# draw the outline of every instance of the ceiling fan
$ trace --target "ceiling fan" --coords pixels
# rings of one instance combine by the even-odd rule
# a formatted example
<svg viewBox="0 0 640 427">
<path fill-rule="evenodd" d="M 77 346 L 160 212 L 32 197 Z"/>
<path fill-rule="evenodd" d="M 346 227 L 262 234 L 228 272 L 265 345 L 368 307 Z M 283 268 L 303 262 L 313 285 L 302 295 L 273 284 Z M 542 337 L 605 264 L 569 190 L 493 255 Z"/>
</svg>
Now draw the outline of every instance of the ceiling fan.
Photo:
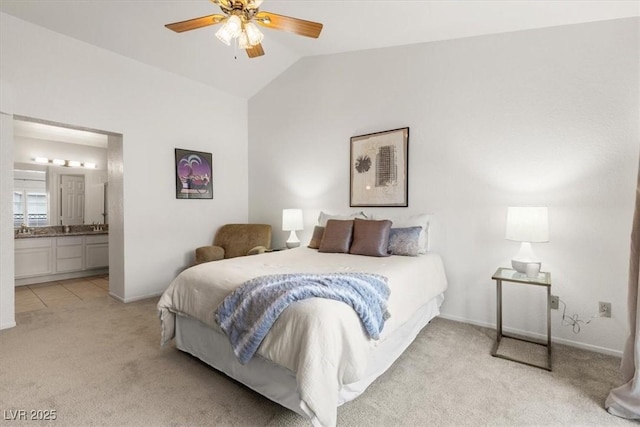
<svg viewBox="0 0 640 427">
<path fill-rule="evenodd" d="M 323 27 L 323 24 L 259 10 L 259 6 L 263 3 L 263 0 L 209 0 L 214 4 L 218 5 L 224 14 L 214 14 L 164 25 L 169 29 L 179 33 L 212 25 L 223 24 L 221 28 L 216 32 L 216 37 L 229 46 L 233 39 L 237 39 L 239 48 L 246 50 L 250 59 L 264 55 L 264 51 L 261 44 L 264 36 L 255 24 L 268 28 L 286 31 L 307 37 L 318 38 Z"/>
</svg>

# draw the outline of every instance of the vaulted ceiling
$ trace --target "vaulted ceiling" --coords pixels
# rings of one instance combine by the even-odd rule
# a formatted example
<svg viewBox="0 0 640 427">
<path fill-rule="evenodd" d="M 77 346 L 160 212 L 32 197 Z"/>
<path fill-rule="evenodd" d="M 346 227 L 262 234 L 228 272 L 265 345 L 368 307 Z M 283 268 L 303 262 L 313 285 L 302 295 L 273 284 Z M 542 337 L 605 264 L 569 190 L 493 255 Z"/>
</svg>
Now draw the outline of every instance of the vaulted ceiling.
<svg viewBox="0 0 640 427">
<path fill-rule="evenodd" d="M 323 23 L 324 27 L 318 40 L 264 28 L 264 56 L 250 60 L 243 51 L 223 44 L 215 38 L 216 27 L 207 27 L 179 34 L 165 29 L 164 24 L 221 12 L 217 5 L 207 0 L 83 0 L 0 0 L 0 11 L 49 29 L 162 69 L 181 75 L 240 97 L 249 98 L 302 57 L 411 44 L 481 35 L 636 16 L 640 16 L 640 1 L 590 1 L 544 0 L 452 1 L 316 0 L 265 0 L 260 9 L 280 14 Z"/>
</svg>

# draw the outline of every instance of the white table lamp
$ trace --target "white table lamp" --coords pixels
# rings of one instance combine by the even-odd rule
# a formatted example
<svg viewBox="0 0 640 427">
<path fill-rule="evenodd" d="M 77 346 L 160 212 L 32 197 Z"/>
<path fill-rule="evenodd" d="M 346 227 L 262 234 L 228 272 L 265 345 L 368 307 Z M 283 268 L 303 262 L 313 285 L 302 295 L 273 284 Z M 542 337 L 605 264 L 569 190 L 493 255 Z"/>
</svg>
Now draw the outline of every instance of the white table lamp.
<svg viewBox="0 0 640 427">
<path fill-rule="evenodd" d="M 294 248 L 300 246 L 300 242 L 296 234 L 296 230 L 303 230 L 303 218 L 301 209 L 283 209 L 282 222 L 282 231 L 290 231 L 290 235 L 286 243 L 286 248 Z"/>
<path fill-rule="evenodd" d="M 506 239 L 521 242 L 520 251 L 513 258 L 511 262 L 513 269 L 521 273 L 527 273 L 527 264 L 538 264 L 538 272 L 541 265 L 541 261 L 533 252 L 531 243 L 549 242 L 548 219 L 548 212 L 547 207 L 508 207 L 506 227 Z"/>
</svg>

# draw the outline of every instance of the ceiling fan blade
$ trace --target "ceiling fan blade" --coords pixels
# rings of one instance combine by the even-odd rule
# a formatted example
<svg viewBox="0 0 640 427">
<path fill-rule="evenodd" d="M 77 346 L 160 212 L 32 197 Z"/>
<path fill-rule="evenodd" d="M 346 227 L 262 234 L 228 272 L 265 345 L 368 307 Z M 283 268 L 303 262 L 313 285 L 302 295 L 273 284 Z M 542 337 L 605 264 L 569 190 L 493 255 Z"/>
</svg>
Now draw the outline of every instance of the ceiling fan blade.
<svg viewBox="0 0 640 427">
<path fill-rule="evenodd" d="M 178 33 L 217 24 L 223 21 L 226 17 L 224 15 L 214 14 L 201 17 L 174 23 L 166 24 L 165 27 Z"/>
<path fill-rule="evenodd" d="M 290 32 L 307 37 L 318 38 L 323 27 L 323 24 L 290 17 L 269 12 L 261 11 L 255 15 L 254 20 L 259 24 L 266 27 Z"/>
<path fill-rule="evenodd" d="M 253 58 L 258 57 L 264 55 L 264 51 L 261 44 L 256 45 L 246 49 L 249 58 Z"/>
</svg>

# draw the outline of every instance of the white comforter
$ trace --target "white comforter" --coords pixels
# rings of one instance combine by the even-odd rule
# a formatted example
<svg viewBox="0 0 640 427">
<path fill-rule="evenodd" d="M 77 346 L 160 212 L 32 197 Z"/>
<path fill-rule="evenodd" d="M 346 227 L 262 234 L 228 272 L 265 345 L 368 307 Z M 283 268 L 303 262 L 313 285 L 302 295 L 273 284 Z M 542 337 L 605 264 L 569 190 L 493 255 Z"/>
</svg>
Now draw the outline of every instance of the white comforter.
<svg viewBox="0 0 640 427">
<path fill-rule="evenodd" d="M 446 290 L 447 282 L 441 258 L 436 254 L 430 253 L 416 257 L 395 256 L 380 258 L 355 255 L 322 253 L 307 247 L 200 264 L 184 271 L 172 282 L 158 303 L 162 325 L 162 345 L 174 338 L 175 314 L 188 315 L 219 331 L 214 319 L 215 310 L 227 294 L 246 281 L 257 276 L 281 273 L 367 272 L 388 276 L 391 292 L 388 308 L 391 317 L 387 320 L 379 341 L 369 340 L 355 311 L 343 302 L 315 298 L 294 303 L 281 314 L 259 348 L 257 354 L 295 372 L 303 408 L 315 424 L 330 426 L 336 425 L 338 392 L 342 386 L 360 380 L 366 369 L 369 352 L 396 329 L 408 320 L 417 309 Z"/>
</svg>

